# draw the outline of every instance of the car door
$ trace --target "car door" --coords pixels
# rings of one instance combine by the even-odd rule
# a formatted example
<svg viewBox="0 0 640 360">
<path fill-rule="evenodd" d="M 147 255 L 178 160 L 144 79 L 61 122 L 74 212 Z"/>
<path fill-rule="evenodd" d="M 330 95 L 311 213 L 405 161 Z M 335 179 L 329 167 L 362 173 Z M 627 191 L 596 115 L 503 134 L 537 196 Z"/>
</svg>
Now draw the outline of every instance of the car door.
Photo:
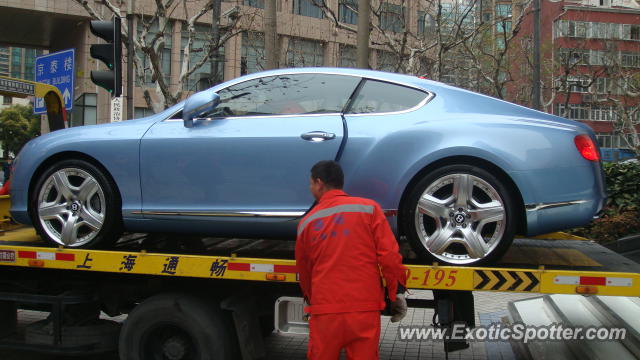
<svg viewBox="0 0 640 360">
<path fill-rule="evenodd" d="M 360 80 L 356 77 L 315 73 L 266 76 L 234 84 L 219 90 L 220 104 L 209 114 L 195 121 L 193 127 L 187 129 L 182 121 L 170 119 L 156 123 L 141 140 L 141 184 L 145 217 L 156 218 L 179 215 L 212 216 L 293 216 L 302 214 L 313 203 L 308 188 L 309 170 L 316 161 L 335 158 L 343 139 L 343 123 L 340 112 Z"/>
</svg>

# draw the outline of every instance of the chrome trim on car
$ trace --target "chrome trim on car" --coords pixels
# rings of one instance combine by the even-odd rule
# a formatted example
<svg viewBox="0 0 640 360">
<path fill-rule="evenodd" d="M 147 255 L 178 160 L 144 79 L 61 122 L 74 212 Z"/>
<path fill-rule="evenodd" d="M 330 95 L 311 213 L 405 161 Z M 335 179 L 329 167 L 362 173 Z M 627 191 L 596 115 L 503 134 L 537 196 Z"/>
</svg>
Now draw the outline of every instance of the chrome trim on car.
<svg viewBox="0 0 640 360">
<path fill-rule="evenodd" d="M 240 211 L 220 212 L 216 211 L 208 212 L 184 212 L 162 211 L 133 211 L 132 214 L 151 215 L 183 216 L 219 217 L 278 217 L 291 218 L 303 216 L 305 211 Z"/>
<path fill-rule="evenodd" d="M 554 208 L 575 205 L 585 203 L 588 201 L 586 200 L 578 200 L 574 201 L 570 201 L 550 203 L 531 204 L 525 205 L 526 210 L 529 211 L 536 211 L 544 209 Z"/>
<path fill-rule="evenodd" d="M 226 117 L 206 118 L 194 118 L 194 120 L 205 121 L 209 121 L 225 119 L 242 119 L 263 118 L 267 118 L 276 117 L 281 118 L 300 117 L 302 116 L 307 117 L 330 116 L 340 116 L 342 113 L 322 113 L 320 114 L 288 114 L 280 115 L 276 114 L 272 115 L 261 115 L 239 116 Z M 182 122 L 182 119 L 166 119 L 162 121 L 169 122 L 178 121 Z"/>
<path fill-rule="evenodd" d="M 336 75 L 349 76 L 380 81 L 407 87 L 426 93 L 425 99 L 415 106 L 411 108 L 395 112 L 356 114 L 344 114 L 347 115 L 359 116 L 366 115 L 384 115 L 404 113 L 414 111 L 426 104 L 435 97 L 435 93 L 415 85 L 409 84 L 374 76 L 365 76 L 354 74 L 335 72 L 310 72 L 286 72 L 269 75 L 259 76 L 254 76 L 247 78 L 241 80 L 237 79 L 229 81 L 229 85 L 217 91 L 222 90 L 228 87 L 244 82 L 268 76 L 290 75 L 303 74 L 313 74 Z M 327 113 L 325 114 L 313 114 L 273 115 L 257 116 L 260 117 L 271 117 L 275 116 L 279 117 L 288 116 L 298 116 L 327 115 L 342 114 L 340 113 Z M 183 109 L 181 108 L 173 114 L 162 121 L 175 120 L 171 118 Z M 249 116 L 245 117 L 241 116 L 236 116 L 233 118 L 250 118 Z"/>
</svg>

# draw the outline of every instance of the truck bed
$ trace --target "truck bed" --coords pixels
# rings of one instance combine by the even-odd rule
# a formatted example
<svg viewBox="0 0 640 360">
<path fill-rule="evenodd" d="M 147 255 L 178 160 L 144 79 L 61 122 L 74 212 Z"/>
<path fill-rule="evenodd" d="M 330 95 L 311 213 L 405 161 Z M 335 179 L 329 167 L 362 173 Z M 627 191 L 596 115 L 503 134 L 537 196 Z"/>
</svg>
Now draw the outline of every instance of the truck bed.
<svg viewBox="0 0 640 360">
<path fill-rule="evenodd" d="M 125 234 L 118 242 L 113 250 L 80 250 L 48 247 L 41 241 L 32 228 L 23 227 L 5 232 L 0 238 L 0 266 L 52 268 L 74 271 L 93 271 L 168 276 L 181 276 L 205 278 L 284 282 L 297 282 L 294 256 L 294 241 L 216 238 L 165 234 Z M 574 294 L 578 293 L 607 295 L 640 296 L 640 265 L 592 241 L 584 240 L 569 240 L 516 238 L 501 262 L 490 267 L 443 266 L 421 263 L 404 240 L 400 240 L 400 248 L 408 270 L 408 288 Z"/>
</svg>

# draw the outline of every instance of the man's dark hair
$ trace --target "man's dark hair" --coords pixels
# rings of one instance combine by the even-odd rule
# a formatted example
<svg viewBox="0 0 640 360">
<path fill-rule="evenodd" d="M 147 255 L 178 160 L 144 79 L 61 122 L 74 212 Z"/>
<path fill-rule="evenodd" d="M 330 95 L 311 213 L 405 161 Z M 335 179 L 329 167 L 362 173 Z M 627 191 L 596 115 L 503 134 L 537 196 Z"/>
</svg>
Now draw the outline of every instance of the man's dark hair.
<svg viewBox="0 0 640 360">
<path fill-rule="evenodd" d="M 314 180 L 319 179 L 321 180 L 328 186 L 335 189 L 342 189 L 344 182 L 344 177 L 343 172 L 341 166 L 337 162 L 330 160 L 324 160 L 320 161 L 313 166 L 311 170 L 311 176 Z"/>
</svg>

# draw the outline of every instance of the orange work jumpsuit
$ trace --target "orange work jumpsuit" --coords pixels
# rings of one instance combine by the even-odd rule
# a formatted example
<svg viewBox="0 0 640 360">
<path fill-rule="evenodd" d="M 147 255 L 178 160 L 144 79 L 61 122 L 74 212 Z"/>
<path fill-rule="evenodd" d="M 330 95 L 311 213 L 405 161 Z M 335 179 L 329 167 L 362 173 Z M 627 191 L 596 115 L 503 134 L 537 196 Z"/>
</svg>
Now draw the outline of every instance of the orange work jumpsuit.
<svg viewBox="0 0 640 360">
<path fill-rule="evenodd" d="M 380 332 L 380 312 L 385 306 L 380 270 L 385 280 L 390 301 L 395 301 L 398 282 L 406 285 L 406 269 L 403 265 L 397 242 L 379 205 L 374 200 L 352 197 L 340 190 L 330 190 L 323 195 L 316 205 L 300 222 L 297 233 L 296 260 L 302 292 L 310 305 L 305 311 L 311 314 L 308 359 L 338 359 L 340 351 L 344 347 L 348 359 L 379 359 L 378 348 Z"/>
</svg>

